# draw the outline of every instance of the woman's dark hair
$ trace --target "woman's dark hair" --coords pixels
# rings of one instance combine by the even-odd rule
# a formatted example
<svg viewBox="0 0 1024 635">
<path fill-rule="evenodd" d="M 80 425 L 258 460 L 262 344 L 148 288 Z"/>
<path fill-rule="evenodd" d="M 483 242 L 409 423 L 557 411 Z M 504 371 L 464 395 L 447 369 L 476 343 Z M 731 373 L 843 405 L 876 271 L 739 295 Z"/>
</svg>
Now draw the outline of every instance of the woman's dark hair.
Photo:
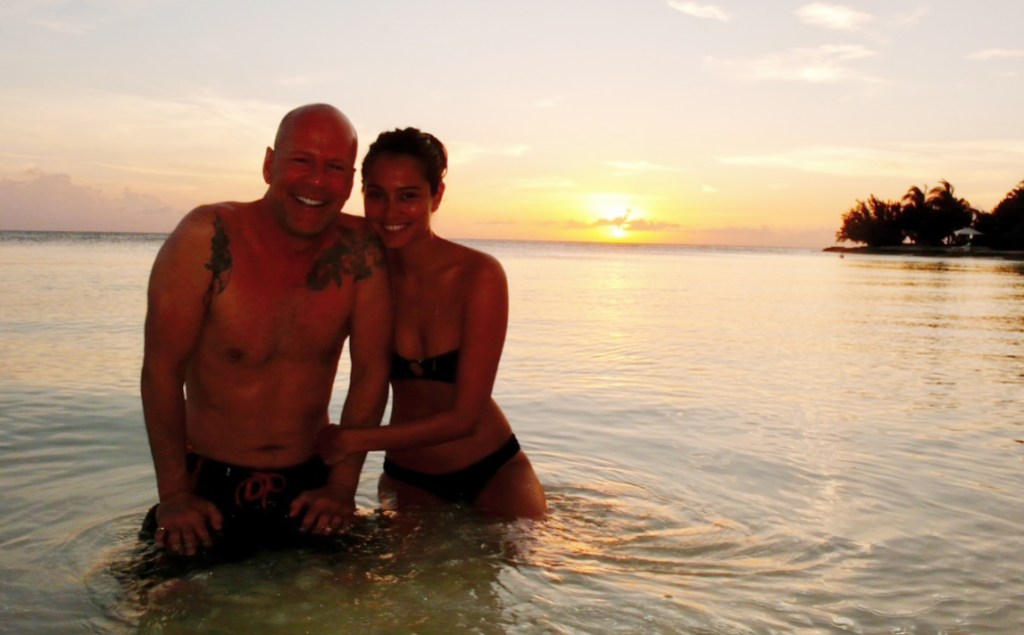
<svg viewBox="0 0 1024 635">
<path fill-rule="evenodd" d="M 421 163 L 425 178 L 429 184 L 432 195 L 436 195 L 447 170 L 447 152 L 443 144 L 433 135 L 412 127 L 382 132 L 369 147 L 362 163 L 361 174 L 365 175 L 368 167 L 378 156 L 386 154 L 411 156 Z"/>
</svg>

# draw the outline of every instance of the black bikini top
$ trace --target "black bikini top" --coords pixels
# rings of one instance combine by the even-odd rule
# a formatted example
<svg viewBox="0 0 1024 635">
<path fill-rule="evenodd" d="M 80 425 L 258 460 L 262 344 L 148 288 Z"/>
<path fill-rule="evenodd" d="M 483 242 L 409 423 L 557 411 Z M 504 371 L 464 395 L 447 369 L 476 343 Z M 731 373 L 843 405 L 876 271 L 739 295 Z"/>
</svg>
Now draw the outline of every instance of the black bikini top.
<svg viewBox="0 0 1024 635">
<path fill-rule="evenodd" d="M 410 360 L 402 357 L 396 352 L 392 353 L 390 373 L 390 380 L 427 380 L 455 384 L 459 357 L 459 348 L 436 356 L 418 360 Z"/>
</svg>

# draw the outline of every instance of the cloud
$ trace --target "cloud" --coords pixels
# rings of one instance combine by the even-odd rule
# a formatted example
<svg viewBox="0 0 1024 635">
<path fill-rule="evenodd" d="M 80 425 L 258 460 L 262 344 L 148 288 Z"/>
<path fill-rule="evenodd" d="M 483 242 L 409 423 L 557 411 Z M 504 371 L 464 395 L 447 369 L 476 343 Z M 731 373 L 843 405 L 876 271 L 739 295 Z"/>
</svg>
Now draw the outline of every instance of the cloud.
<svg viewBox="0 0 1024 635">
<path fill-rule="evenodd" d="M 925 4 L 920 4 L 912 10 L 908 12 L 895 15 L 888 21 L 890 25 L 899 28 L 904 28 L 914 26 L 919 23 L 922 19 L 930 13 L 930 9 Z"/>
<path fill-rule="evenodd" d="M 449 158 L 451 163 L 456 164 L 463 164 L 471 162 L 481 157 L 487 156 L 521 157 L 529 151 L 530 146 L 524 144 L 520 144 L 500 147 L 496 146 L 487 146 L 475 143 L 464 143 L 462 144 L 454 144 L 450 147 Z"/>
<path fill-rule="evenodd" d="M 204 200 L 243 200 L 261 195 L 264 186 L 259 172 L 265 146 L 272 144 L 275 127 L 290 105 L 226 98 L 217 92 L 199 87 L 178 91 L 171 100 L 85 88 L 68 92 L 58 99 L 42 89 L 29 92 L 0 87 L 0 120 L 5 121 L 4 146 L 0 154 L 0 177 L 19 176 L 28 164 L 39 166 L 51 174 L 72 174 L 77 183 L 97 184 L 112 191 L 126 185 L 131 191 L 152 193 L 187 209 Z"/>
<path fill-rule="evenodd" d="M 504 219 L 497 218 L 493 219 L 485 219 L 475 220 L 474 224 L 482 226 L 509 226 L 511 227 L 520 226 L 524 224 L 522 220 L 518 219 Z M 549 222 L 544 224 L 550 224 Z"/>
<path fill-rule="evenodd" d="M 273 141 L 274 128 L 287 108 L 275 104 L 227 98 L 214 91 L 200 87 L 182 91 L 174 99 L 158 99 L 136 94 L 90 89 L 71 91 L 58 100 L 45 91 L 27 92 L 0 89 L 0 114 L 11 126 L 4 150 L 27 155 L 37 154 L 39 147 L 58 148 L 49 155 L 38 157 L 37 161 L 66 159 L 75 163 L 95 164 L 97 156 L 104 156 L 109 163 L 143 166 L 159 163 L 184 163 L 201 166 L 219 174 L 224 171 L 223 166 L 239 156 L 249 163 L 252 156 L 261 157 L 263 148 Z M 160 148 L 159 156 L 153 153 L 156 146 Z"/>
<path fill-rule="evenodd" d="M 897 152 L 873 149 L 833 146 L 809 146 L 778 153 L 740 156 L 719 157 L 720 162 L 733 165 L 788 169 L 806 172 L 845 175 L 862 175 L 875 166 L 887 166 L 883 169 L 892 169 L 895 163 L 906 163 L 906 157 Z"/>
<path fill-rule="evenodd" d="M 616 217 L 604 218 L 599 219 L 589 224 L 592 226 L 610 226 L 623 227 L 628 223 L 631 211 L 627 210 L 624 214 Z"/>
<path fill-rule="evenodd" d="M 722 157 L 717 160 L 727 164 L 792 170 L 805 172 L 846 176 L 895 177 L 917 179 L 932 174 L 942 174 L 965 165 L 975 166 L 980 170 L 991 170 L 993 166 L 1000 167 L 1024 164 L 1024 138 L 1015 140 L 982 141 L 941 144 L 906 144 L 897 146 L 876 148 L 845 146 L 808 146 L 774 154 Z"/>
<path fill-rule="evenodd" d="M 543 176 L 530 179 L 517 179 L 508 190 L 530 190 L 553 189 L 560 190 L 576 188 L 578 184 L 573 180 L 566 177 L 552 176 Z"/>
<path fill-rule="evenodd" d="M 801 48 L 782 53 L 749 60 L 720 61 L 709 57 L 705 62 L 705 68 L 721 71 L 734 78 L 749 81 L 782 81 L 821 84 L 853 81 L 876 84 L 882 81 L 860 73 L 851 67 L 849 63 L 873 57 L 876 52 L 859 45 L 825 45 L 815 48 Z"/>
<path fill-rule="evenodd" d="M 646 231 L 650 232 L 669 231 L 675 230 L 681 228 L 681 225 L 677 223 L 664 222 L 645 219 L 639 219 L 625 223 L 625 229 L 632 231 Z"/>
<path fill-rule="evenodd" d="M 843 31 L 855 31 L 874 19 L 870 14 L 860 12 L 843 5 L 833 4 L 822 2 L 813 2 L 799 8 L 796 12 L 796 16 L 804 23 L 814 26 Z"/>
<path fill-rule="evenodd" d="M 629 231 L 652 232 L 672 231 L 680 229 L 681 225 L 675 223 L 658 221 L 642 218 L 632 219 L 632 210 L 627 210 L 624 214 L 612 217 L 602 218 L 589 222 L 567 221 L 562 224 L 563 227 L 581 229 L 597 227 L 616 227 L 623 230 Z"/>
<path fill-rule="evenodd" d="M 680 170 L 674 167 L 654 164 L 644 161 L 610 161 L 606 164 L 618 170 L 628 172 L 679 172 Z"/>
<path fill-rule="evenodd" d="M 1019 58 L 1024 57 L 1024 49 L 985 49 L 968 55 L 968 59 L 982 61 L 994 59 Z"/>
<path fill-rule="evenodd" d="M 98 188 L 73 183 L 70 176 L 65 174 L 48 174 L 34 170 L 17 179 L 0 179 L 0 229 L 36 231 L 159 231 L 170 228 L 181 214 L 156 197 L 126 189 L 118 196 L 109 196 Z"/>
<path fill-rule="evenodd" d="M 313 86 L 320 86 L 336 84 L 343 80 L 343 74 L 335 72 L 326 72 L 312 75 L 295 75 L 278 77 L 275 81 L 276 85 L 286 88 L 297 88 Z"/>
<path fill-rule="evenodd" d="M 66 35 L 84 35 L 128 15 L 136 13 L 152 4 L 152 0 L 94 0 L 90 2 L 79 2 L 75 0 L 49 0 L 42 2 L 35 0 L 9 0 L 0 12 L 0 17 L 5 21 L 18 20 L 43 29 Z"/>
<path fill-rule="evenodd" d="M 668 6 L 674 9 L 690 16 L 704 19 L 710 19 L 728 23 L 732 17 L 716 5 L 710 5 L 700 4 L 696 2 L 687 2 L 675 0 L 667 0 Z"/>
</svg>

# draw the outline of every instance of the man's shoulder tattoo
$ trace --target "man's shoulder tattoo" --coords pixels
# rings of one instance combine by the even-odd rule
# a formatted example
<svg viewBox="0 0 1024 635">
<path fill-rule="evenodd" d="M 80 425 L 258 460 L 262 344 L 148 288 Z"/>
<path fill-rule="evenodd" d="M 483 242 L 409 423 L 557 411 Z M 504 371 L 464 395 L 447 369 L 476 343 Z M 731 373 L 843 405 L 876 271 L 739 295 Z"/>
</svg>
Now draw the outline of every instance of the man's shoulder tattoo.
<svg viewBox="0 0 1024 635">
<path fill-rule="evenodd" d="M 340 289 L 346 276 L 352 276 L 356 282 L 372 277 L 375 270 L 383 270 L 386 266 L 383 246 L 376 234 L 369 231 L 345 231 L 340 233 L 338 241 L 324 252 L 314 263 L 307 277 L 306 284 L 308 289 L 317 291 L 325 289 L 331 282 Z"/>
<path fill-rule="evenodd" d="M 228 275 L 232 266 L 232 258 L 230 250 L 230 241 L 225 230 L 222 218 L 218 215 L 213 218 L 214 234 L 211 240 L 211 251 L 210 260 L 204 267 L 213 273 L 207 297 L 222 293 L 226 287 Z"/>
</svg>

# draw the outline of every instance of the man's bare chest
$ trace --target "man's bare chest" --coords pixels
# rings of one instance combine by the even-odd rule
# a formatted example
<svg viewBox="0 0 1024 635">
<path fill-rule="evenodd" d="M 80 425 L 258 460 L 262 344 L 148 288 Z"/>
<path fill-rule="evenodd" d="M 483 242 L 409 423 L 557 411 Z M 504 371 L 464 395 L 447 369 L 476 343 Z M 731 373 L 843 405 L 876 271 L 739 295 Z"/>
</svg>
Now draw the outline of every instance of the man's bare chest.
<svg viewBox="0 0 1024 635">
<path fill-rule="evenodd" d="M 268 358 L 275 355 L 329 354 L 339 348 L 348 333 L 354 299 L 353 283 L 349 279 L 347 285 L 329 286 L 322 289 L 311 289 L 299 278 L 272 271 L 250 272 L 235 270 L 223 290 L 209 301 L 205 335 L 219 344 L 218 348 L 229 349 L 250 358 Z"/>
</svg>

